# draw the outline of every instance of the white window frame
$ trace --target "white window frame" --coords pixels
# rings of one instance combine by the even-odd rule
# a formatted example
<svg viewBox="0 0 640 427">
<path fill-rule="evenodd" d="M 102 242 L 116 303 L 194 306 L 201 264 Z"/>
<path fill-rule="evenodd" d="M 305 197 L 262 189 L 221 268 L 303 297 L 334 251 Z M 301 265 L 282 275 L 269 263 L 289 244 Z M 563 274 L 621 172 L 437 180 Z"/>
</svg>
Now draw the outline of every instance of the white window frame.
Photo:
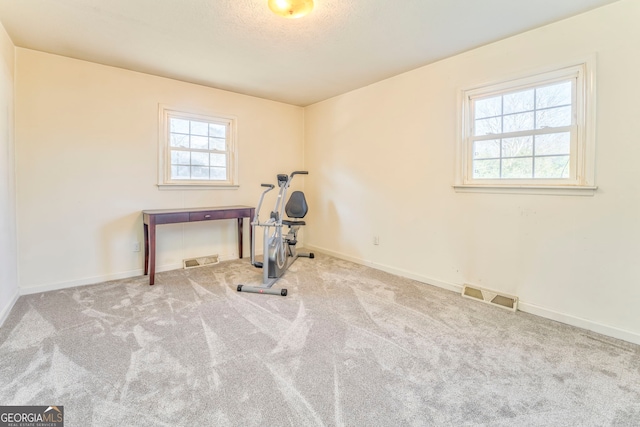
<svg viewBox="0 0 640 427">
<path fill-rule="evenodd" d="M 595 55 L 583 60 L 519 76 L 464 89 L 459 92 L 459 117 L 456 174 L 454 189 L 458 192 L 488 192 L 582 195 L 593 195 L 597 188 L 595 184 Z M 569 179 L 474 179 L 472 167 L 473 161 L 473 132 L 474 118 L 472 108 L 474 99 L 540 86 L 576 78 L 573 95 L 574 116 L 572 125 L 567 127 L 571 132 L 570 175 Z"/>
<path fill-rule="evenodd" d="M 158 165 L 158 188 L 163 189 L 193 189 L 238 188 L 237 125 L 237 120 L 235 116 L 206 112 L 194 112 L 159 104 Z M 227 129 L 226 142 L 227 168 L 227 180 L 221 180 L 171 179 L 170 136 L 169 121 L 172 117 L 190 120 L 194 120 L 225 125 Z"/>
</svg>

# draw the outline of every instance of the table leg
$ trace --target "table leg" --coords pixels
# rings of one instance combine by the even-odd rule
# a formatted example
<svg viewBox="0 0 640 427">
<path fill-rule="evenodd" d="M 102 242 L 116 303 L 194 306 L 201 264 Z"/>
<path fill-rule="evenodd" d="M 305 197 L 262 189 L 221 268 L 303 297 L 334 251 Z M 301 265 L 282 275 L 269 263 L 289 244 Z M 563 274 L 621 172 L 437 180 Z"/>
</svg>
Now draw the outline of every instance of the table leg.
<svg viewBox="0 0 640 427">
<path fill-rule="evenodd" d="M 251 224 L 254 218 L 254 210 L 251 210 L 251 215 L 249 225 L 249 238 L 250 250 L 254 250 L 250 248 L 254 247 L 253 246 L 253 228 L 254 228 Z"/>
<path fill-rule="evenodd" d="M 144 238 L 144 275 L 147 275 L 149 271 L 149 235 L 148 224 L 143 224 Z"/>
<path fill-rule="evenodd" d="M 149 236 L 149 273 L 150 285 L 154 285 L 155 275 L 155 266 L 156 244 L 156 227 L 155 223 L 151 223 L 153 224 L 149 224 L 149 228 L 148 232 Z"/>
<path fill-rule="evenodd" d="M 238 219 L 238 241 L 239 259 L 243 259 L 243 218 L 241 217 L 239 218 Z"/>
</svg>

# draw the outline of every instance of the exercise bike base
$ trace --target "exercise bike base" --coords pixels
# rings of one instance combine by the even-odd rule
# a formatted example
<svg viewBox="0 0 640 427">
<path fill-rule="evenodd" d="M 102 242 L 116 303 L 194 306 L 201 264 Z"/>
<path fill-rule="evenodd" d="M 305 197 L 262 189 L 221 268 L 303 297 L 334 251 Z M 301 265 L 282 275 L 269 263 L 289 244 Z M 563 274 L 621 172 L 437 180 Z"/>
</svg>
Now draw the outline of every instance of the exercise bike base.
<svg viewBox="0 0 640 427">
<path fill-rule="evenodd" d="M 255 293 L 266 294 L 286 296 L 287 294 L 287 289 L 276 289 L 268 287 L 258 286 L 242 285 L 238 285 L 237 290 L 239 292 L 244 292 Z"/>
</svg>

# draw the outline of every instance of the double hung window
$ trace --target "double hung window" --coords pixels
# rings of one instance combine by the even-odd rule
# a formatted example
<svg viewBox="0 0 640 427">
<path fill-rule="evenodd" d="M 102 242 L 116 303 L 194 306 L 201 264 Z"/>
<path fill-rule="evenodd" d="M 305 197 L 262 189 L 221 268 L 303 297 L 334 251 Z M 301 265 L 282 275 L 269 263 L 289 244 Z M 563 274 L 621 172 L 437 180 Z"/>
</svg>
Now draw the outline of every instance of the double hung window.
<svg viewBox="0 0 640 427">
<path fill-rule="evenodd" d="M 575 66 L 514 80 L 462 91 L 462 129 L 457 187 L 524 188 L 528 187 L 547 188 L 583 187 L 593 189 L 593 170 L 592 99 L 591 73 L 586 63 Z"/>
<path fill-rule="evenodd" d="M 235 146 L 235 117 L 211 116 L 178 111 L 160 106 L 160 168 L 159 185 L 174 186 L 235 186 L 236 180 L 237 160 Z"/>
</svg>

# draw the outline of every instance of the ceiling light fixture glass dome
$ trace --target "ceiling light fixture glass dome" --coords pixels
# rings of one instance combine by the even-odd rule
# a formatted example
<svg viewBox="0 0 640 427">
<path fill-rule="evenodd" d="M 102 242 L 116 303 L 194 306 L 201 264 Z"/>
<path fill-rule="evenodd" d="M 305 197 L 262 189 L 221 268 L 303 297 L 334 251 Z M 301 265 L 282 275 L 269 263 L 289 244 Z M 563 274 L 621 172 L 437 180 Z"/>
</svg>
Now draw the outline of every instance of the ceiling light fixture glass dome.
<svg viewBox="0 0 640 427">
<path fill-rule="evenodd" d="M 276 14 L 288 18 L 299 18 L 304 16 L 311 12 L 314 6 L 313 0 L 268 0 L 269 8 Z"/>
</svg>

